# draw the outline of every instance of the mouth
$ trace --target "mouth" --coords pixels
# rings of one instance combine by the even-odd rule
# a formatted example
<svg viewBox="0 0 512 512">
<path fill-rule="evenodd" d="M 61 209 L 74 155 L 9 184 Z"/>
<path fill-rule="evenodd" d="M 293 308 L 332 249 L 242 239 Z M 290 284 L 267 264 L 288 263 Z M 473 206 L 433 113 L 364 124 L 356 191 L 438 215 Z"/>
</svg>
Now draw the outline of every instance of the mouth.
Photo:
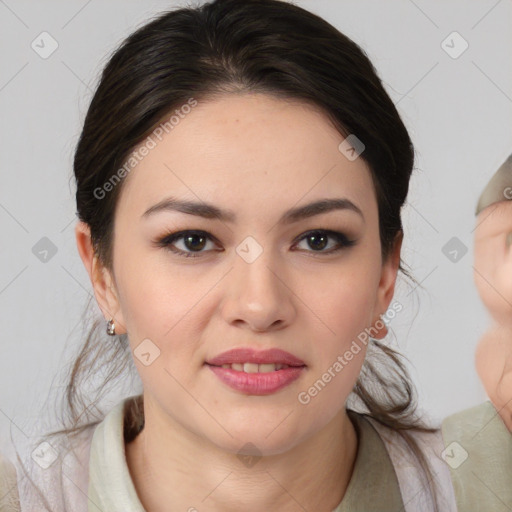
<svg viewBox="0 0 512 512">
<path fill-rule="evenodd" d="M 305 363 L 294 355 L 279 349 L 274 349 L 259 351 L 249 348 L 241 348 L 228 351 L 204 362 L 222 382 L 236 391 L 252 395 L 267 395 L 278 391 L 287 386 L 300 377 L 306 367 Z"/>
<path fill-rule="evenodd" d="M 259 364 L 246 362 L 244 363 L 237 363 L 217 365 L 209 365 L 211 366 L 215 366 L 226 369 L 231 369 L 239 372 L 252 373 L 268 373 L 285 369 L 292 367 L 290 365 L 284 364 L 267 363 Z"/>
</svg>

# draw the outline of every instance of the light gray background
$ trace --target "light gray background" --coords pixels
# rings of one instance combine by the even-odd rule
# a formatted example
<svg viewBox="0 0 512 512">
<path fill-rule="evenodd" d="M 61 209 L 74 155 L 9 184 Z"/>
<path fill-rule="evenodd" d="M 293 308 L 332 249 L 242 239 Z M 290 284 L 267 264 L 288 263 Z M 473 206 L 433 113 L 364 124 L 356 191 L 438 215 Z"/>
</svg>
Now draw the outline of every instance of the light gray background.
<svg viewBox="0 0 512 512">
<path fill-rule="evenodd" d="M 493 173 L 512 150 L 512 4 L 511 0 L 434 2 L 405 0 L 381 1 L 307 0 L 294 2 L 325 18 L 363 47 L 375 65 L 392 99 L 396 102 L 416 146 L 417 159 L 408 202 L 404 212 L 405 241 L 402 256 L 423 288 L 410 293 L 410 288 L 400 285 L 395 296 L 405 307 L 390 325 L 400 347 L 408 358 L 422 406 L 436 422 L 448 414 L 479 403 L 487 398 L 474 369 L 474 350 L 480 336 L 491 323 L 473 284 L 473 245 L 474 209 L 478 196 Z M 0 378 L 0 437 L 13 428 L 27 433 L 42 424 L 41 407 L 52 385 L 63 385 L 59 375 L 83 337 L 81 322 L 84 306 L 92 289 L 76 249 L 74 235 L 75 213 L 72 155 L 96 80 L 108 56 L 124 37 L 155 14 L 186 2 L 125 0 L 55 1 L 0 0 L 0 36 L 2 64 L 0 68 L 1 149 L 0 228 L 0 314 L 1 336 Z M 455 60 L 446 53 L 440 43 L 455 30 L 470 44 L 467 50 Z M 45 60 L 30 47 L 33 40 L 46 30 L 58 43 L 58 49 Z M 57 246 L 57 254 L 43 264 L 31 250 L 42 237 L 47 237 Z M 457 262 L 450 261 L 441 250 L 455 236 L 468 250 Z"/>
</svg>

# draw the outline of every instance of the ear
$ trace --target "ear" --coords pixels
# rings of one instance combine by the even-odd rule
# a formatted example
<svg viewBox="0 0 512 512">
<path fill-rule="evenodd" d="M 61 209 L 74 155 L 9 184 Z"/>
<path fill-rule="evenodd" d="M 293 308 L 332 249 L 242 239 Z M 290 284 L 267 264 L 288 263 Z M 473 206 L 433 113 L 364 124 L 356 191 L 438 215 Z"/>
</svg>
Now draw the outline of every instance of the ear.
<svg viewBox="0 0 512 512">
<path fill-rule="evenodd" d="M 88 224 L 79 221 L 75 227 L 75 233 L 78 251 L 91 280 L 96 300 L 106 320 L 113 318 L 116 330 L 116 334 L 122 334 L 126 332 L 124 319 L 122 315 L 114 280 L 110 272 L 101 264 L 93 247 Z"/>
<path fill-rule="evenodd" d="M 377 331 L 377 335 L 372 337 L 378 339 L 383 338 L 387 333 L 387 327 L 381 319 L 380 321 L 380 316 L 386 312 L 393 297 L 400 260 L 401 249 L 403 238 L 403 231 L 400 231 L 396 236 L 391 250 L 386 260 L 382 262 L 382 269 L 376 297 L 375 308 L 377 315 L 372 324 L 373 329 Z"/>
</svg>

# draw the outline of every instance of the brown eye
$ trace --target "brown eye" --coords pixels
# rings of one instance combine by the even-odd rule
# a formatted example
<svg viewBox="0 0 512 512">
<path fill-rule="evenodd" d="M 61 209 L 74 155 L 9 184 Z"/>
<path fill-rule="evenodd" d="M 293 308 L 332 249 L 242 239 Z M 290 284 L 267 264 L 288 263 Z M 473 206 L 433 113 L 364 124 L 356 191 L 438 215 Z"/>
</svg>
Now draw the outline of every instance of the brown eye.
<svg viewBox="0 0 512 512">
<path fill-rule="evenodd" d="M 208 241 L 212 241 L 211 237 L 206 232 L 200 231 L 187 230 L 167 235 L 157 242 L 157 246 L 166 248 L 169 250 L 185 257 L 198 257 L 201 253 L 208 252 L 203 250 L 207 244 Z M 174 245 L 181 242 L 182 246 L 180 249 Z M 196 255 L 193 253 L 199 253 Z"/>
<path fill-rule="evenodd" d="M 349 240 L 343 233 L 327 230 L 314 230 L 303 235 L 299 240 L 299 242 L 306 241 L 308 245 L 313 251 L 309 252 L 316 252 L 322 254 L 329 254 L 347 247 L 353 246 L 356 242 L 353 240 Z M 335 240 L 334 248 L 332 245 L 328 251 L 323 250 L 329 245 L 329 239 Z"/>
<path fill-rule="evenodd" d="M 189 249 L 194 251 L 203 249 L 206 244 L 206 237 L 196 234 L 192 234 L 183 237 L 183 241 L 185 246 Z"/>
<path fill-rule="evenodd" d="M 324 233 L 320 232 L 310 234 L 305 238 L 312 249 L 319 250 L 323 249 L 327 246 L 330 237 Z"/>
</svg>

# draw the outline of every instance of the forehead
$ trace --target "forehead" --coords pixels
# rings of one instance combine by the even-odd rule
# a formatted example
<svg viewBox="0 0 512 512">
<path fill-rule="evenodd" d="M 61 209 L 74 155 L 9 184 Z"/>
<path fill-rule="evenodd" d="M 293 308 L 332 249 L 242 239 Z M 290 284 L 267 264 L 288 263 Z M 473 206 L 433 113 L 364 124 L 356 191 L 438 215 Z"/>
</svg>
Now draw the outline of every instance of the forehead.
<svg viewBox="0 0 512 512">
<path fill-rule="evenodd" d="M 368 193 L 372 186 L 371 176 L 365 161 L 361 157 L 351 161 L 340 151 L 339 146 L 344 138 L 321 110 L 306 103 L 278 98 L 266 94 L 229 94 L 209 101 L 198 101 L 195 106 L 181 110 L 178 106 L 164 121 L 172 119 L 166 130 L 158 129 L 134 149 L 140 153 L 143 146 L 151 148 L 130 171 L 123 186 L 120 202 L 127 202 L 138 211 L 160 200 L 167 194 L 197 199 L 223 201 L 233 200 L 260 207 L 274 200 L 278 202 L 297 202 L 301 199 L 330 196 L 338 191 L 361 203 L 372 201 L 372 194 Z"/>
</svg>

